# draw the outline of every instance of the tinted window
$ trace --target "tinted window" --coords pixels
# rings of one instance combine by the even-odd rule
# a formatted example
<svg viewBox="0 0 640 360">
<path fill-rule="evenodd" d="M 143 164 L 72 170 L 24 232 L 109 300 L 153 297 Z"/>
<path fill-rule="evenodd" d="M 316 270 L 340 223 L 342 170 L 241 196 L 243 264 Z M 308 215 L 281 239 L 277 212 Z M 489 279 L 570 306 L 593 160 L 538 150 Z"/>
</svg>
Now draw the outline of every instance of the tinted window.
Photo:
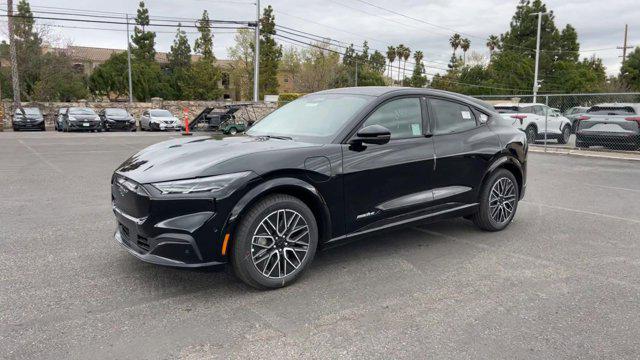
<svg viewBox="0 0 640 360">
<path fill-rule="evenodd" d="M 173 116 L 169 111 L 165 110 L 151 110 L 150 112 L 151 116 L 156 117 L 171 117 Z"/>
<path fill-rule="evenodd" d="M 467 130 L 476 127 L 476 120 L 474 115 L 470 108 L 464 105 L 444 100 L 432 99 L 430 104 L 435 115 L 435 132 L 433 133 L 440 134 L 449 133 Z"/>
<path fill-rule="evenodd" d="M 344 94 L 316 94 L 302 97 L 285 105 L 271 113 L 251 128 L 246 134 L 254 136 L 273 135 L 304 138 L 305 141 L 320 143 L 333 139 L 342 127 L 360 110 L 371 101 L 372 97 Z"/>
<path fill-rule="evenodd" d="M 126 110 L 124 109 L 106 109 L 105 112 L 105 114 L 113 116 L 127 116 L 128 114 Z"/>
<path fill-rule="evenodd" d="M 69 114 L 72 115 L 96 115 L 96 114 L 92 109 L 88 108 L 70 108 L 69 110 Z"/>
<path fill-rule="evenodd" d="M 634 108 L 627 106 L 616 107 L 614 106 L 606 107 L 596 106 L 592 106 L 587 112 L 592 114 L 605 115 L 630 115 L 635 114 Z"/>
<path fill-rule="evenodd" d="M 532 106 L 528 106 L 526 107 L 522 107 L 520 111 L 520 113 L 527 113 L 534 114 L 535 112 L 534 107 Z"/>
<path fill-rule="evenodd" d="M 422 114 L 420 100 L 419 98 L 404 98 L 393 100 L 384 104 L 378 108 L 371 114 L 363 125 L 363 127 L 371 125 L 381 125 L 388 129 L 391 133 L 391 138 L 394 139 L 416 137 L 422 135 Z"/>
</svg>

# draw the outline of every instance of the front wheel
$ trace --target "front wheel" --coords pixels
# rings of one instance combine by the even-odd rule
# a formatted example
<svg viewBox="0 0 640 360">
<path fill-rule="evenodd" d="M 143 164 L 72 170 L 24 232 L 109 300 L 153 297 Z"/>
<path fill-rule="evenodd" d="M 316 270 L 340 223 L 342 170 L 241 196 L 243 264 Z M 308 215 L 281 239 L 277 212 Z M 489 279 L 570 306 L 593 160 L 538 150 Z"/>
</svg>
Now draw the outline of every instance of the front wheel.
<svg viewBox="0 0 640 360">
<path fill-rule="evenodd" d="M 229 129 L 228 133 L 233 136 L 235 136 L 237 133 L 237 129 L 233 127 Z"/>
<path fill-rule="evenodd" d="M 565 125 L 565 126 L 562 131 L 562 133 L 558 138 L 558 144 L 567 144 L 569 140 L 571 133 L 571 129 L 570 125 Z"/>
<path fill-rule="evenodd" d="M 511 223 L 516 211 L 519 199 L 519 189 L 514 175 L 509 171 L 505 169 L 500 169 L 491 174 L 484 184 L 480 194 L 479 205 L 478 211 L 472 217 L 473 222 L 480 228 L 487 231 L 498 231 L 504 229 Z"/>
<path fill-rule="evenodd" d="M 243 219 L 235 233 L 231 255 L 231 262 L 235 273 L 240 280 L 255 288 L 268 289 L 284 287 L 294 282 L 308 266 L 314 257 L 318 241 L 318 230 L 315 218 L 311 210 L 300 200 L 290 195 L 279 194 L 268 197 L 253 206 Z"/>
</svg>

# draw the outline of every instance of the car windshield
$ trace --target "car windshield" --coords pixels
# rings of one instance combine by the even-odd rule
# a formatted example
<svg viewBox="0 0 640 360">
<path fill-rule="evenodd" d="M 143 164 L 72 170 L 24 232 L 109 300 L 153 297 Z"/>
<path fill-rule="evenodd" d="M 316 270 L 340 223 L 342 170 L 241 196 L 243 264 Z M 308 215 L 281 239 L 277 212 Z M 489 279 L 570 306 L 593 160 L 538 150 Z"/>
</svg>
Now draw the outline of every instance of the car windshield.
<svg viewBox="0 0 640 360">
<path fill-rule="evenodd" d="M 127 116 L 128 114 L 126 110 L 124 109 L 106 109 L 105 112 L 106 115 L 115 116 Z"/>
<path fill-rule="evenodd" d="M 23 108 L 26 115 L 39 115 L 41 114 L 39 109 L 37 108 Z M 21 109 L 16 109 L 16 114 L 21 114 L 23 113 L 19 110 Z"/>
<path fill-rule="evenodd" d="M 247 134 L 253 136 L 283 136 L 295 138 L 300 138 L 305 141 L 320 143 L 327 142 L 334 138 L 340 130 L 346 125 L 347 121 L 374 98 L 368 96 L 345 94 L 318 94 L 302 97 L 282 107 L 268 115 L 249 130 Z"/>
<path fill-rule="evenodd" d="M 96 115 L 96 114 L 92 109 L 88 108 L 70 108 L 69 110 L 69 114 L 74 115 Z"/>
<path fill-rule="evenodd" d="M 600 115 L 632 115 L 636 113 L 633 108 L 629 106 L 592 106 L 587 112 L 591 114 Z"/>
<path fill-rule="evenodd" d="M 173 116 L 169 111 L 165 110 L 151 110 L 150 113 L 151 116 L 156 117 L 173 117 Z"/>
<path fill-rule="evenodd" d="M 515 106 L 495 106 L 495 110 L 499 113 L 504 114 L 512 113 L 516 113 L 520 112 L 519 107 Z"/>
</svg>

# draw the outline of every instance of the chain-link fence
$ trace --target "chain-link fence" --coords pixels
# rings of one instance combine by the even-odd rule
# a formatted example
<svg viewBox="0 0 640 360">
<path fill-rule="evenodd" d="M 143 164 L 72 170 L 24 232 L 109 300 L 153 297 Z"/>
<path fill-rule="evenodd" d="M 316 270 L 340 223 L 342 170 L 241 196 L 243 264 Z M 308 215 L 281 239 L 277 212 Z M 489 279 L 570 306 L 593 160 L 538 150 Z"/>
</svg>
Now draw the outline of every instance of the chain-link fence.
<svg viewBox="0 0 640 360">
<path fill-rule="evenodd" d="M 530 144 L 547 147 L 554 146 L 595 150 L 599 149 L 629 151 L 636 151 L 640 149 L 640 93 L 601 93 L 599 94 L 574 94 L 528 95 L 483 95 L 475 97 L 493 104 L 506 120 L 513 120 L 513 125 L 526 132 Z"/>
</svg>

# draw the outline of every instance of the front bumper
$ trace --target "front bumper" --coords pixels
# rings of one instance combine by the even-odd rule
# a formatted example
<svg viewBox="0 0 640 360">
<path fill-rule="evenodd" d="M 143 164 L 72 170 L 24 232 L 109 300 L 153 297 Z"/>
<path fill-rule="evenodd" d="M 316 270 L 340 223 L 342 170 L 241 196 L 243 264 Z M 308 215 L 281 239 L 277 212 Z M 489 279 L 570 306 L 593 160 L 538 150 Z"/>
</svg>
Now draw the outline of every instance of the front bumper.
<svg viewBox="0 0 640 360">
<path fill-rule="evenodd" d="M 101 130 L 102 126 L 100 122 L 91 121 L 93 122 L 85 121 L 79 121 L 75 122 L 68 122 L 68 129 L 71 130 L 86 130 L 90 131 L 97 130 Z"/>
<path fill-rule="evenodd" d="M 154 130 L 165 131 L 180 131 L 181 129 L 181 125 L 179 124 L 173 124 L 175 123 L 170 124 L 153 122 L 149 124 L 150 128 Z"/>
<path fill-rule="evenodd" d="M 112 207 L 117 223 L 114 239 L 140 260 L 156 264 L 177 267 L 201 267 L 222 264 L 227 262 L 226 256 L 222 254 L 222 243 L 226 217 L 217 213 L 215 200 L 208 198 L 173 198 L 158 197 L 147 191 L 141 192 L 125 191 L 113 180 L 112 185 Z M 137 185 L 148 190 L 150 186 Z"/>
<path fill-rule="evenodd" d="M 135 123 L 136 122 L 132 123 L 128 121 L 119 121 L 111 122 L 107 121 L 103 124 L 105 128 L 111 130 L 132 130 L 137 127 Z"/>
<path fill-rule="evenodd" d="M 640 146 L 640 134 L 626 133 L 600 132 L 586 132 L 578 131 L 576 134 L 576 141 L 583 143 L 592 145 L 609 146 L 609 147 L 616 146 L 623 146 L 627 145 L 634 146 Z"/>
<path fill-rule="evenodd" d="M 44 127 L 44 120 L 39 120 L 41 121 L 14 121 L 12 125 L 14 129 L 27 130 L 27 129 L 42 130 Z"/>
</svg>

